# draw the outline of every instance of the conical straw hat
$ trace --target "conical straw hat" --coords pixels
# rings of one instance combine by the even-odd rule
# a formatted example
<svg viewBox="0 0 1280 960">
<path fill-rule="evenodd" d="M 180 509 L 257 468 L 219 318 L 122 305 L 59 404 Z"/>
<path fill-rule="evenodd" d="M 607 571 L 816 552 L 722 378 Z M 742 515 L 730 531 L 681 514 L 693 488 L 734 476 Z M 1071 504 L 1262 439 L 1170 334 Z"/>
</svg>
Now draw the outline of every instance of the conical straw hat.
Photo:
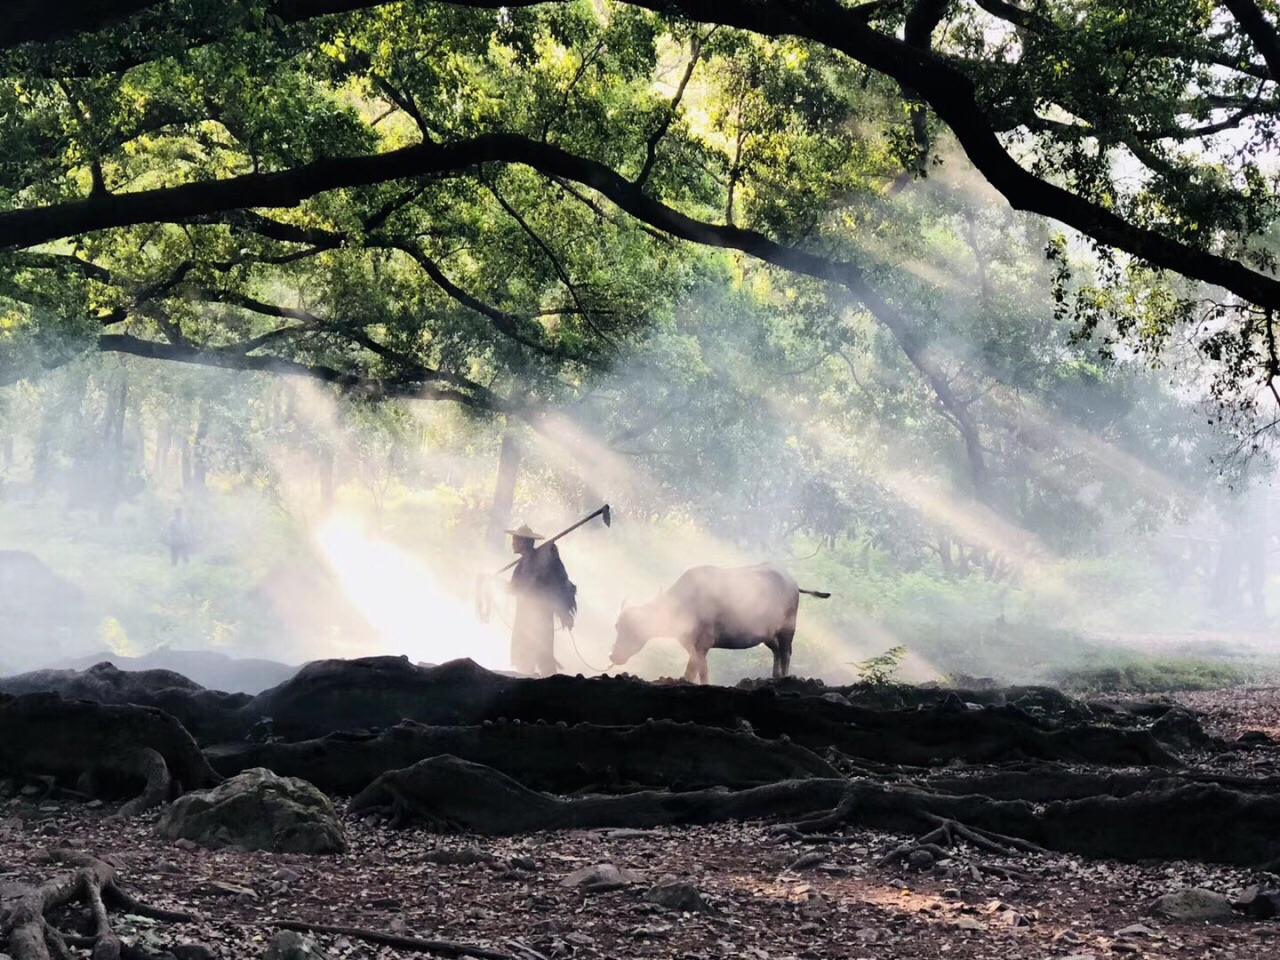
<svg viewBox="0 0 1280 960">
<path fill-rule="evenodd" d="M 511 536 L 533 540 L 537 540 L 546 539 L 543 535 L 536 533 L 526 524 L 522 524 L 521 526 L 515 529 L 510 529 L 503 531 Z"/>
</svg>

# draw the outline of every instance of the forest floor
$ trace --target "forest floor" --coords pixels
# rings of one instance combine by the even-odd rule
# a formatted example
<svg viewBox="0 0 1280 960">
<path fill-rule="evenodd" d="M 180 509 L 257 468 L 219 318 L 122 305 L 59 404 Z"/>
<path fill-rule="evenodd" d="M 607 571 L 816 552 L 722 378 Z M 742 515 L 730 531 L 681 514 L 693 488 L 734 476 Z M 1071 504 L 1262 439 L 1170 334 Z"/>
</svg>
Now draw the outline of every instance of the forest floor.
<svg viewBox="0 0 1280 960">
<path fill-rule="evenodd" d="M 365 929 L 389 935 L 444 940 L 486 948 L 518 958 L 714 958 L 846 960 L 1038 960 L 1042 958 L 1271 958 L 1280 955 L 1280 922 L 1235 918 L 1213 923 L 1174 922 L 1149 915 L 1155 897 L 1183 887 L 1204 887 L 1233 898 L 1253 884 L 1276 881 L 1270 874 L 1195 863 L 1123 864 L 1056 854 L 1000 858 L 964 848 L 926 873 L 874 864 L 906 838 L 867 830 L 852 831 L 841 841 L 815 844 L 780 841 L 763 826 L 735 824 L 642 831 L 569 832 L 502 839 L 439 836 L 417 829 L 393 831 L 372 822 L 347 820 L 348 854 L 323 857 L 204 850 L 184 841 L 160 841 L 152 831 L 156 815 L 126 820 L 107 819 L 108 808 L 12 799 L 0 812 L 0 881 L 40 882 L 53 871 L 41 852 L 62 843 L 93 852 L 119 869 L 123 887 L 149 904 L 197 913 L 202 918 L 185 924 L 116 917 L 116 932 L 154 947 L 194 942 L 210 949 L 185 956 L 240 958 L 261 955 L 278 919 Z M 1178 694 L 1173 698 L 1205 713 L 1209 731 L 1228 738 L 1250 728 L 1280 733 L 1280 689 Z M 677 914 L 645 901 L 645 890 L 668 875 L 688 881 L 700 890 L 714 912 Z M 603 862 L 636 872 L 631 886 L 593 894 L 561 883 L 573 871 Z M 394 957 L 423 955 L 345 934 L 313 935 L 330 957 Z"/>
</svg>

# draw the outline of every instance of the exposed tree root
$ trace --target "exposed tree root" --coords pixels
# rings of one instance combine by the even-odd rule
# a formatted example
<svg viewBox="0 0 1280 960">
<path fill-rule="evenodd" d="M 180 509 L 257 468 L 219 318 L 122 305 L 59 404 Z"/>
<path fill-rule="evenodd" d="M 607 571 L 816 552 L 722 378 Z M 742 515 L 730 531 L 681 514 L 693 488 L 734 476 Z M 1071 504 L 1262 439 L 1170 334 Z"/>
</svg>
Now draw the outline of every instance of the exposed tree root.
<svg viewBox="0 0 1280 960">
<path fill-rule="evenodd" d="M 747 820 L 784 821 L 797 835 L 831 834 L 849 824 L 909 833 L 923 820 L 932 826 L 930 842 L 963 840 L 985 851 L 1005 856 L 1054 850 L 1115 859 L 1167 858 L 1247 864 L 1264 863 L 1280 855 L 1280 839 L 1273 827 L 1280 818 L 1280 794 L 1252 795 L 1211 785 L 1189 784 L 1166 789 L 1159 786 L 1123 797 L 1097 797 L 1049 804 L 1041 810 L 1021 801 L 999 801 L 977 795 L 957 796 L 931 793 L 873 782 L 817 779 L 784 782 L 740 791 L 716 790 L 565 799 L 533 791 L 499 772 L 450 757 L 438 757 L 384 775 L 350 801 L 349 813 L 395 812 L 400 822 L 419 817 L 438 830 L 503 835 L 549 830 L 655 826 Z"/>
<path fill-rule="evenodd" d="M 790 741 L 819 754 L 832 746 L 863 764 L 934 766 L 954 760 L 987 763 L 1031 758 L 1127 766 L 1144 765 L 1176 767 L 1180 763 L 1145 732 L 1084 725 L 1059 730 L 1012 706 L 978 710 L 872 710 L 813 696 L 785 695 L 769 687 L 754 690 L 645 682 L 632 678 L 591 678 L 556 676 L 538 680 L 504 677 L 464 660 L 422 670 L 402 658 L 381 657 L 350 661 L 318 661 L 307 665 L 293 678 L 256 698 L 236 715 L 243 729 L 269 715 L 278 734 L 290 740 L 320 739 L 334 730 L 394 726 L 404 718 L 441 726 L 471 726 L 495 720 L 639 727 L 654 717 L 711 728 L 732 727 L 740 717 L 762 739 Z"/>
<path fill-rule="evenodd" d="M 327 791 L 349 795 L 362 790 L 386 770 L 403 768 L 428 757 L 450 755 L 499 770 L 532 788 L 561 794 L 596 786 L 617 789 L 629 784 L 652 788 L 745 787 L 791 779 L 840 776 L 833 766 L 802 746 L 714 727 L 660 720 L 623 728 L 585 724 L 570 726 L 529 723 L 492 723 L 481 726 L 440 727 L 404 721 L 371 738 L 357 739 L 327 738 L 290 743 L 224 745 L 205 751 L 210 762 L 222 776 L 231 776 L 253 767 L 265 767 L 283 776 L 297 776 Z"/>
<path fill-rule="evenodd" d="M 164 757 L 151 747 L 144 747 L 131 753 L 130 761 L 138 775 L 145 778 L 145 786 L 141 794 L 123 805 L 118 812 L 118 816 L 131 817 L 166 803 L 170 798 L 173 787 L 173 781 Z"/>
<path fill-rule="evenodd" d="M 1000 856 L 1011 857 L 1019 852 L 1041 854 L 1049 852 L 1038 845 L 1016 838 L 969 826 L 959 822 L 921 811 L 922 818 L 937 825 L 933 830 L 911 843 L 902 844 L 880 859 L 877 865 L 883 867 L 908 859 L 918 851 L 926 852 L 935 860 L 942 860 L 948 856 L 947 849 L 954 849 L 962 839 L 980 850 Z"/>
<path fill-rule="evenodd" d="M 126 796 L 140 790 L 121 812 L 129 816 L 169 800 L 174 792 L 214 785 L 222 780 L 207 762 L 189 733 L 171 716 L 156 708 L 63 699 L 53 694 L 32 694 L 16 697 L 0 696 L 0 778 L 29 779 L 37 777 L 52 788 L 74 784 L 78 793 L 105 787 L 109 795 Z"/>
<path fill-rule="evenodd" d="M 163 914 L 167 919 L 192 919 L 187 915 L 148 907 L 121 891 L 116 882 L 116 870 L 104 861 L 84 852 L 60 848 L 48 851 L 52 862 L 72 868 L 56 875 L 39 886 L 11 884 L 0 888 L 0 942 L 14 960 L 72 960 L 71 946 L 91 949 L 92 960 L 153 960 L 149 952 L 127 947 L 113 931 L 107 906 L 108 902 L 123 906 L 131 912 L 147 915 Z M 53 927 L 46 917 L 52 910 L 80 901 L 89 908 L 93 923 L 93 935 L 84 937 L 65 935 Z"/>
<path fill-rule="evenodd" d="M 447 941 L 430 940 L 398 935 L 362 928 L 329 925 L 299 921 L 279 920 L 272 923 L 279 929 L 345 936 L 399 949 L 418 951 L 448 957 L 473 957 L 479 960 L 519 960 L 514 955 L 479 946 Z"/>
</svg>

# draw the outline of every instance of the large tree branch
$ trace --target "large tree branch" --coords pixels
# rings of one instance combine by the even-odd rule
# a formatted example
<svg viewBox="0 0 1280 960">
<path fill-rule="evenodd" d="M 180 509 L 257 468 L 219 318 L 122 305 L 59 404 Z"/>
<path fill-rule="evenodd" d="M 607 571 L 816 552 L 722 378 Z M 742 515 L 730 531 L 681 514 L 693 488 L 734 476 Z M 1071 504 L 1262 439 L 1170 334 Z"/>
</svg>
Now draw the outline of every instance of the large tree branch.
<svg viewBox="0 0 1280 960">
<path fill-rule="evenodd" d="M 0 26 L 0 50 L 28 42 L 45 43 L 116 26 L 144 11 L 164 5 L 158 0 L 55 0 L 52 4 L 46 0 L 7 0 Z M 278 0 L 267 11 L 286 23 L 292 23 L 330 14 L 348 12 L 382 5 L 393 0 Z M 477 3 L 472 5 L 498 6 L 502 4 Z M 518 0 L 509 6 L 528 5 Z"/>
<path fill-rule="evenodd" d="M 407 398 L 454 401 L 478 410 L 509 413 L 519 412 L 478 384 L 467 384 L 476 389 L 474 393 L 455 386 L 439 386 L 441 380 L 461 379 L 424 367 L 394 377 L 378 378 L 317 364 L 311 365 L 275 356 L 251 355 L 238 345 L 219 348 L 207 348 L 149 340 L 126 334 L 103 334 L 97 340 L 97 350 L 154 359 L 232 370 L 298 376 L 334 385 L 345 393 L 375 399 Z"/>
<path fill-rule="evenodd" d="M 1223 285 L 1241 297 L 1261 305 L 1280 306 L 1280 282 L 1234 261 L 1131 223 L 1110 210 L 1044 180 L 1022 167 L 1008 152 L 979 104 L 973 83 L 963 71 L 940 56 L 873 29 L 857 12 L 830 0 L 765 0 L 727 5 L 704 0 L 642 0 L 638 5 L 773 36 L 796 35 L 831 47 L 915 90 L 951 128 L 974 165 L 1015 207 L 1054 218 L 1103 243 L 1192 278 Z M 160 216 L 195 215 L 238 207 L 291 205 L 325 190 L 466 167 L 487 161 L 538 163 L 532 149 L 517 138 L 493 136 L 442 146 L 425 145 L 370 157 L 326 160 L 298 169 L 154 191 L 146 191 L 0 215 L 0 241 L 7 246 L 25 246 L 94 229 L 146 221 Z M 298 17 L 374 5 L 378 0 L 291 0 L 276 7 Z M 478 7 L 512 6 L 491 0 L 466 0 L 458 5 Z"/>
<path fill-rule="evenodd" d="M 635 179 L 637 185 L 644 185 L 651 173 L 657 159 L 658 146 L 667 133 L 676 117 L 687 87 L 700 60 L 705 44 L 717 28 L 713 27 L 704 39 L 695 33 L 691 41 L 690 58 L 659 124 L 650 136 L 646 144 L 646 156 L 641 170 Z"/>
<path fill-rule="evenodd" d="M 45 42 L 110 26 L 125 20 L 142 10 L 156 4 L 157 0 L 65 0 L 51 5 L 47 0 L 11 0 L 5 5 L 4 16 L 0 21 L 0 49 L 27 42 Z"/>
<path fill-rule="evenodd" d="M 274 339 L 286 333 L 311 332 L 322 332 L 346 339 L 362 347 L 399 368 L 402 372 L 395 378 L 411 382 L 441 382 L 467 391 L 484 400 L 485 409 L 501 409 L 501 400 L 485 388 L 466 377 L 426 366 L 416 358 L 391 349 L 368 335 L 362 327 L 381 321 L 373 318 L 362 322 L 340 323 L 328 321 L 304 309 L 268 303 L 240 293 L 204 289 L 201 294 L 206 300 L 232 305 L 261 315 L 296 321 L 297 326 L 269 331 L 264 337 Z M 259 337 L 225 349 L 235 352 L 247 352 L 262 346 L 263 338 Z"/>
<path fill-rule="evenodd" d="M 449 144 L 423 144 L 371 156 L 328 159 L 284 171 L 101 197 L 0 214 L 0 244 L 9 248 L 30 246 L 91 231 L 134 224 L 196 218 L 250 207 L 287 208 L 328 190 L 471 168 L 487 162 L 517 163 L 597 189 L 654 227 L 681 235 L 695 221 L 652 199 L 602 164 L 518 135 L 493 134 Z M 987 120 L 978 113 L 971 83 L 932 56 L 887 38 L 875 37 L 866 42 L 876 55 L 889 54 L 917 62 L 921 72 L 912 78 L 895 60 L 884 67 L 914 83 L 951 125 L 978 166 L 1015 207 L 1051 216 L 1102 242 L 1186 276 L 1226 288 L 1257 305 L 1280 307 L 1280 280 L 1258 272 L 1233 259 L 1208 252 L 1132 223 L 1092 202 L 1042 180 L 1017 164 L 1004 148 Z M 639 213 L 640 209 L 654 215 L 653 220 Z M 861 29 L 854 20 L 849 29 Z"/>
<path fill-rule="evenodd" d="M 383 169 L 405 176 L 421 172 L 422 166 L 438 167 L 486 159 L 522 162 L 553 176 L 562 177 L 593 189 L 633 217 L 675 237 L 708 246 L 737 250 L 779 267 L 844 286 L 889 330 L 909 360 L 926 379 L 942 407 L 950 413 L 961 433 L 978 490 L 985 484 L 985 467 L 976 425 L 907 319 L 869 285 L 862 269 L 855 264 L 834 260 L 779 243 L 756 231 L 698 221 L 654 198 L 604 164 L 571 154 L 555 146 L 511 135 L 494 135 L 449 146 L 420 145 L 391 154 L 318 164 L 325 183 L 333 183 L 340 171 L 354 178 L 370 178 Z M 260 369 L 311 376 L 351 389 L 393 396 L 386 382 L 324 368 L 313 368 L 272 357 L 248 357 L 232 350 L 208 350 L 185 344 L 161 344 L 129 338 L 103 341 L 127 352 L 238 369 Z M 282 191 L 287 183 L 295 196 L 313 188 L 294 171 L 288 174 L 256 175 L 179 188 L 200 201 L 174 204 L 163 211 L 158 204 L 162 190 L 146 196 L 145 203 L 156 205 L 155 217 L 205 215 L 217 211 L 219 203 L 238 209 L 246 192 L 258 197 L 268 181 Z M 251 222 L 268 234 L 309 243 L 329 239 L 311 229 L 297 228 L 254 215 Z M 120 199 L 89 199 L 72 205 L 82 212 Z M 427 379 L 442 379 L 439 371 L 418 371 L 409 386 Z M 276 192 L 270 205 L 279 206 L 286 196 Z M 0 215 L 0 230 L 6 218 L 28 213 Z"/>
<path fill-rule="evenodd" d="M 531 326 L 531 320 L 499 309 L 477 298 L 451 281 L 436 262 L 417 244 L 389 237 L 371 236 L 368 241 L 372 245 L 398 250 L 411 258 L 438 288 L 461 305 L 489 319 L 495 328 L 505 336 L 526 347 L 548 356 L 558 355 L 556 350 L 539 341 L 523 330 Z"/>
<path fill-rule="evenodd" d="M 547 242 L 539 235 L 522 215 L 505 199 L 492 182 L 486 180 L 486 186 L 502 208 L 518 225 L 521 229 L 544 254 L 556 274 L 569 293 L 584 321 L 606 342 L 612 342 L 610 337 L 597 327 L 579 295 L 577 288 L 560 259 Z"/>
<path fill-rule="evenodd" d="M 1280 35 L 1254 0 L 1223 0 L 1223 5 L 1228 9 L 1252 42 L 1266 64 L 1270 75 L 1270 79 L 1280 80 Z"/>
<path fill-rule="evenodd" d="M 451 281 L 436 262 L 417 244 L 390 234 L 368 233 L 364 240 L 366 247 L 399 251 L 409 256 L 443 292 L 463 306 L 489 319 L 498 331 L 519 344 L 547 356 L 560 357 L 560 353 L 537 338 L 535 332 L 536 324 L 528 318 L 504 311 L 481 300 Z M 228 219 L 231 224 L 250 230 L 269 239 L 285 242 L 311 244 L 317 249 L 336 249 L 351 240 L 345 234 L 320 228 L 309 228 L 282 222 L 255 213 L 247 212 Z M 386 221 L 382 210 L 364 222 L 365 229 L 370 232 Z"/>
<path fill-rule="evenodd" d="M 114 282 L 112 274 L 107 268 L 71 254 L 64 254 L 36 251 L 25 251 L 15 257 L 15 261 L 18 265 L 36 269 L 60 271 L 67 270 L 81 275 L 85 278 L 109 285 Z"/>
<path fill-rule="evenodd" d="M 905 43 L 917 49 L 927 51 L 932 47 L 933 35 L 949 6 L 949 0 L 917 0 L 905 18 L 903 37 Z M 915 160 L 916 172 L 922 172 L 927 166 L 930 143 L 927 110 L 912 87 L 903 84 L 903 92 L 910 99 L 916 101 L 911 108 L 912 133 L 917 152 Z"/>
<path fill-rule="evenodd" d="M 877 32 L 831 0 L 793 0 L 787 3 L 717 5 L 709 0 L 675 0 L 688 16 L 732 25 L 766 35 L 796 35 L 830 46 L 916 90 L 948 125 L 975 166 L 1015 208 L 1035 212 L 1064 223 L 1093 238 L 1157 265 L 1206 282 L 1224 286 L 1253 303 L 1280 306 L 1280 282 L 1231 259 L 1207 252 L 1146 228 L 1136 226 L 1110 210 L 1042 179 L 1021 166 L 1004 147 L 978 101 L 975 86 L 968 76 L 938 55 L 912 47 L 895 38 Z"/>
</svg>

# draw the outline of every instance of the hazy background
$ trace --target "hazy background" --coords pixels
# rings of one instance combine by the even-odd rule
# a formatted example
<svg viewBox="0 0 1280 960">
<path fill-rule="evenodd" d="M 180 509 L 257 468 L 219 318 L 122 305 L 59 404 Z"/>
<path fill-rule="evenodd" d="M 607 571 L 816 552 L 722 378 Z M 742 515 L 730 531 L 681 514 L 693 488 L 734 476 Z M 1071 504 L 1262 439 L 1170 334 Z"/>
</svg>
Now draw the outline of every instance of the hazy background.
<svg viewBox="0 0 1280 960">
<path fill-rule="evenodd" d="M 1161 660 L 1167 672 L 1266 677 L 1275 655 L 1277 509 L 1266 455 L 1247 457 L 1250 426 L 1221 422 L 1194 350 L 1158 369 L 1055 309 L 1046 225 L 1003 209 L 961 168 L 867 208 L 912 226 L 879 241 L 880 290 L 899 304 L 976 427 L 983 464 L 977 471 L 953 419 L 890 336 L 852 300 L 757 265 L 710 255 L 676 279 L 668 303 L 604 373 L 562 383 L 526 421 L 482 417 L 440 402 L 356 403 L 304 380 L 93 355 L 48 371 L 33 357 L 29 376 L 0 390 L 0 673 L 64 664 L 102 651 L 134 657 L 161 650 L 205 650 L 297 664 L 313 658 L 394 654 L 433 664 L 461 656 L 505 670 L 512 605 L 499 590 L 491 623 L 475 617 L 477 583 L 512 557 L 499 529 L 526 521 L 548 536 L 607 501 L 615 513 L 611 530 L 596 521 L 561 543 L 582 607 L 574 637 L 558 634 L 557 654 L 566 671 L 590 673 L 606 665 L 621 602 L 647 600 L 693 564 L 782 563 L 804 587 L 833 592 L 831 600 L 802 599 L 793 672 L 843 683 L 859 677 L 858 662 L 903 645 L 905 678 L 1128 681 Z M 647 677 L 681 674 L 685 658 L 673 641 L 656 640 L 626 668 Z M 712 653 L 712 681 L 768 675 L 767 651 Z M 196 537 L 190 565 L 172 566 L 165 537 L 169 515 L 182 506 Z M 509 509 L 497 482 L 504 438 L 515 479 Z M 1094 282 L 1086 258 L 1067 283 L 1075 296 Z"/>
</svg>

